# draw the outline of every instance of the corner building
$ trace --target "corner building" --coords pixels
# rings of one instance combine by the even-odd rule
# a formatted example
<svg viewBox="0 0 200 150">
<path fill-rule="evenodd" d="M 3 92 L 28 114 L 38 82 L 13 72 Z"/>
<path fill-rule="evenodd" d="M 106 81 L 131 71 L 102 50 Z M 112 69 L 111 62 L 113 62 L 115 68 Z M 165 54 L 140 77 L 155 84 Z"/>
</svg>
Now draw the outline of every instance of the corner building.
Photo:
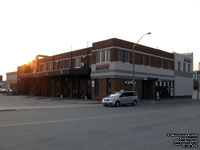
<svg viewBox="0 0 200 150">
<path fill-rule="evenodd" d="M 92 47 L 74 51 L 52 56 L 48 56 L 38 55 L 34 61 L 27 65 L 18 66 L 18 89 L 21 94 L 28 94 L 46 96 L 60 96 L 74 98 L 84 98 L 101 99 L 106 96 L 115 91 L 124 90 L 133 90 L 132 84 L 133 70 L 133 51 L 134 53 L 134 75 L 136 87 L 140 99 L 154 99 L 156 95 L 156 92 L 159 92 L 161 98 L 167 98 L 176 96 L 175 84 L 175 54 L 144 46 L 139 44 L 133 49 L 134 43 L 114 38 L 103 41 L 93 43 Z M 184 95 L 185 90 L 189 90 L 186 88 L 180 91 L 178 96 L 192 96 L 190 92 Z M 190 70 L 186 74 L 176 72 L 180 77 L 182 75 L 187 78 L 190 83 Z M 192 66 L 193 56 L 191 55 L 188 62 L 190 65 L 191 75 L 192 77 Z M 183 78 L 177 78 L 179 83 Z M 183 57 L 188 60 L 187 55 Z"/>
</svg>

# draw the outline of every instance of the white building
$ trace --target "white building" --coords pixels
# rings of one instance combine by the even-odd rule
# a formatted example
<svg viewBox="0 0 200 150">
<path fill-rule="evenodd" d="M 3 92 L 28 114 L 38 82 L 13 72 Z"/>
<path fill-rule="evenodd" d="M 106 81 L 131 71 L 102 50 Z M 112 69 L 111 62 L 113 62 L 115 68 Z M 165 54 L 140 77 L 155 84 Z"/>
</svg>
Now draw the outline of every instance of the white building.
<svg viewBox="0 0 200 150">
<path fill-rule="evenodd" d="M 191 96 L 193 92 L 193 53 L 189 53 L 181 54 L 174 53 L 175 61 L 175 92 L 174 90 L 175 94 L 176 97 L 183 96 Z"/>
</svg>

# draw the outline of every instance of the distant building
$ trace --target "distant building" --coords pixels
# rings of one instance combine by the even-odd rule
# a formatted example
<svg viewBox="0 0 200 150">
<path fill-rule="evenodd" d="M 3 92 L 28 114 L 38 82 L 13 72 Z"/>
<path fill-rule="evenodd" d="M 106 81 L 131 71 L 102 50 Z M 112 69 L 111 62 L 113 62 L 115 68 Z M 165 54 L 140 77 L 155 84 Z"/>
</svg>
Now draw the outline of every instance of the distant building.
<svg viewBox="0 0 200 150">
<path fill-rule="evenodd" d="M 200 64 L 199 62 L 198 71 L 200 71 Z"/>
<path fill-rule="evenodd" d="M 159 92 L 161 98 L 178 97 L 192 97 L 193 81 L 193 53 L 184 54 L 172 53 L 149 47 L 138 44 L 133 50 L 134 43 L 114 38 L 106 40 L 93 43 L 91 47 L 56 55 L 52 56 L 37 56 L 35 60 L 28 64 L 24 65 L 18 67 L 17 78 L 18 91 L 22 94 L 26 95 L 55 96 L 60 96 L 74 98 L 83 98 L 86 96 L 93 99 L 101 99 L 109 95 L 110 93 L 121 90 L 133 90 L 133 51 L 134 53 L 134 75 L 136 87 L 135 87 L 140 99 L 155 99 L 157 91 Z"/>
<path fill-rule="evenodd" d="M 17 90 L 17 72 L 10 72 L 5 74 L 7 75 L 6 76 L 7 88 L 14 90 Z"/>
<path fill-rule="evenodd" d="M 174 53 L 175 59 L 175 95 L 178 96 L 187 96 L 191 95 L 191 94 L 193 90 L 193 57 L 193 53 L 189 53 L 181 54 Z"/>
</svg>

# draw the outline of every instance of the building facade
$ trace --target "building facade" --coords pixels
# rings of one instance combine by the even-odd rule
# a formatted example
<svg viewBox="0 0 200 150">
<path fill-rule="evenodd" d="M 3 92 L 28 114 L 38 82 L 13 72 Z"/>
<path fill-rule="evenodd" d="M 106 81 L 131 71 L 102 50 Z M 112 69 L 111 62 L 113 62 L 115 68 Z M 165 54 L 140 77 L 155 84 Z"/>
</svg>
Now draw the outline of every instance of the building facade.
<svg viewBox="0 0 200 150">
<path fill-rule="evenodd" d="M 17 72 L 16 71 L 14 72 L 10 72 L 6 73 L 6 77 L 7 89 L 17 90 Z"/>
<path fill-rule="evenodd" d="M 101 99 L 106 96 L 115 91 L 124 90 L 133 90 L 133 75 L 135 80 L 135 89 L 138 93 L 140 99 L 154 99 L 157 92 L 159 92 L 161 98 L 167 98 L 177 96 L 191 96 L 192 94 L 190 90 L 185 94 L 190 87 L 181 90 L 177 90 L 181 81 L 187 78 L 187 82 L 190 83 L 190 71 L 185 74 L 178 72 L 176 64 L 177 61 L 182 55 L 171 53 L 156 49 L 144 46 L 139 44 L 133 49 L 134 43 L 114 38 L 103 41 L 93 43 L 92 47 L 52 56 L 46 56 L 38 55 L 35 60 L 28 64 L 24 65 L 18 67 L 17 77 L 18 89 L 21 94 L 26 94 L 46 96 L 56 96 L 76 98 L 84 98 Z M 192 72 L 193 60 L 192 54 L 188 56 L 183 55 L 184 58 L 190 59 L 190 63 L 187 59 L 187 65 Z M 133 63 L 133 52 L 134 54 L 134 66 Z"/>
<path fill-rule="evenodd" d="M 193 91 L 193 53 L 180 54 L 174 53 L 175 59 L 175 96 L 178 97 L 187 96 L 189 97 Z"/>
</svg>

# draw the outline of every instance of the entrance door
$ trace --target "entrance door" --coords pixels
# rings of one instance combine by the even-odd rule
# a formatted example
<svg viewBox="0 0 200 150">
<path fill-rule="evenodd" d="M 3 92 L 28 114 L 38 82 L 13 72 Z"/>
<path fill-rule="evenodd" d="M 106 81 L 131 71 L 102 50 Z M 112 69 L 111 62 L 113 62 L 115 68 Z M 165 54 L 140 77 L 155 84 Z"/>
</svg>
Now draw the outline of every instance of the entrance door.
<svg viewBox="0 0 200 150">
<path fill-rule="evenodd" d="M 154 81 L 144 80 L 142 82 L 142 98 L 145 99 L 153 99 L 155 94 L 154 93 L 155 90 Z"/>
</svg>

